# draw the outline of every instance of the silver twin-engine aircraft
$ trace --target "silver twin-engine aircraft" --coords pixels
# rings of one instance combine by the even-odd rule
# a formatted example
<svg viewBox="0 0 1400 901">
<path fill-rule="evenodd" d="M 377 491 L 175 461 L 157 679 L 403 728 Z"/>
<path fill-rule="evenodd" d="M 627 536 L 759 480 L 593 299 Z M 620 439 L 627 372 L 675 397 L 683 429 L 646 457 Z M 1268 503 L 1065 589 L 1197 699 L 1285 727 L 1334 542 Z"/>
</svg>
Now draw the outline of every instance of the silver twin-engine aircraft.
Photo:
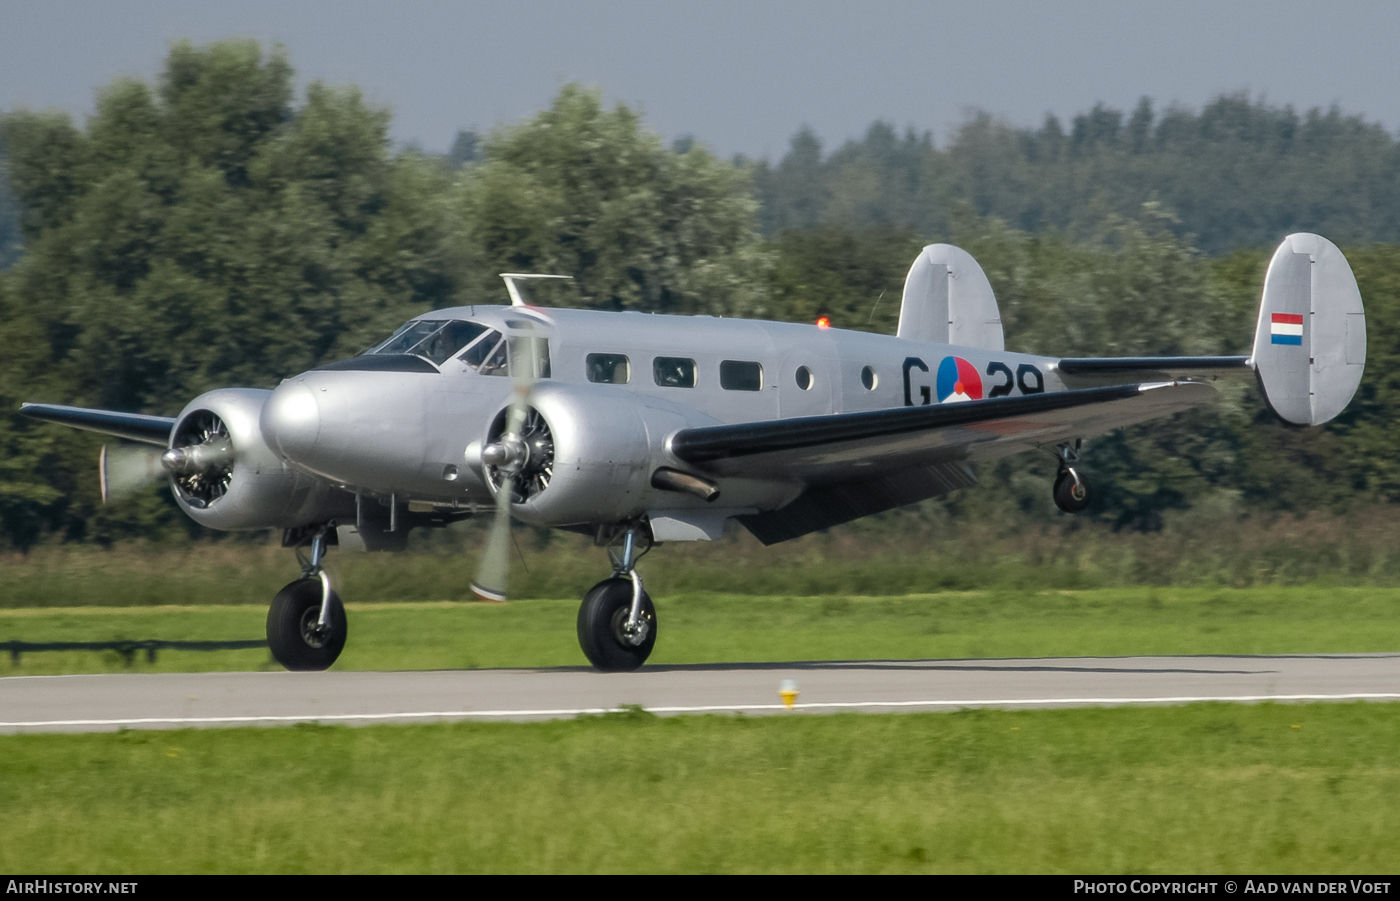
<svg viewBox="0 0 1400 901">
<path fill-rule="evenodd" d="M 973 464 L 1040 447 L 1059 456 L 1053 499 L 1069 513 L 1088 505 L 1088 483 L 1076 467 L 1081 439 L 1206 403 L 1216 392 L 1209 382 L 1226 375 L 1255 376 L 1270 407 L 1287 423 L 1319 426 L 1349 403 L 1362 376 L 1366 345 L 1362 300 L 1347 260 L 1334 244 L 1313 234 L 1285 238 L 1268 267 L 1251 355 L 1202 357 L 1058 358 L 1006 352 L 995 294 L 981 268 L 967 252 L 943 243 L 924 247 L 907 275 L 896 337 L 784 322 L 538 308 L 523 303 L 518 283 L 534 276 L 506 274 L 511 306 L 463 306 L 424 313 L 368 352 L 285 379 L 276 389 L 229 388 L 203 393 L 172 418 L 43 404 L 23 404 L 24 414 L 138 443 L 105 447 L 100 465 L 104 499 L 166 476 L 183 512 L 207 527 L 224 530 L 280 529 L 303 563 L 302 576 L 277 593 L 266 620 L 270 651 L 289 670 L 324 670 L 333 664 L 347 640 L 346 613 L 322 566 L 327 547 L 401 550 L 411 528 L 440 526 L 494 508 L 495 519 L 473 588 L 484 599 L 505 600 L 510 520 L 586 533 L 610 553 L 613 573 L 586 593 L 578 615 L 578 636 L 585 655 L 600 670 L 635 670 L 647 660 L 657 638 L 656 614 L 635 562 L 655 542 L 717 539 L 732 518 L 767 545 L 976 484 Z"/>
</svg>

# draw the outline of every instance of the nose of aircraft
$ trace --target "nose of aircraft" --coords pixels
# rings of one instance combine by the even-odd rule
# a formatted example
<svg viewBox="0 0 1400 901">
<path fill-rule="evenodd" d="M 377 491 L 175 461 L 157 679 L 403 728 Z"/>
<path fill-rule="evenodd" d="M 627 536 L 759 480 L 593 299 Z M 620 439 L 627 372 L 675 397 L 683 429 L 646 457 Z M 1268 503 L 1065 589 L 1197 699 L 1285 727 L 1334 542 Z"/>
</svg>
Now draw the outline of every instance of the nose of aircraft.
<svg viewBox="0 0 1400 901">
<path fill-rule="evenodd" d="M 276 453 L 289 460 L 298 460 L 315 446 L 320 434 L 321 421 L 319 404 L 314 389 L 301 379 L 285 381 L 275 389 L 261 412 L 261 427 L 264 437 Z"/>
</svg>

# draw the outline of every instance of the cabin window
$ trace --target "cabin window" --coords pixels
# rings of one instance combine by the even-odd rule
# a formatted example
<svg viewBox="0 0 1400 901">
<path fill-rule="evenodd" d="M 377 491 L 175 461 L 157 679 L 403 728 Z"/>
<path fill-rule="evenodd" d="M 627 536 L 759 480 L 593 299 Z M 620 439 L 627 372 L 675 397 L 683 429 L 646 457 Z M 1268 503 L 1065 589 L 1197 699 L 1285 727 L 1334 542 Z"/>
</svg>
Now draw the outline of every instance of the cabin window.
<svg viewBox="0 0 1400 901">
<path fill-rule="evenodd" d="M 878 377 L 873 368 L 867 365 L 861 370 L 861 381 L 866 390 L 873 391 L 878 384 Z"/>
<path fill-rule="evenodd" d="M 671 387 L 694 388 L 697 383 L 697 368 L 694 359 L 662 357 L 656 357 L 653 366 L 655 383 L 659 386 Z"/>
<path fill-rule="evenodd" d="M 801 366 L 796 370 L 795 377 L 796 384 L 800 389 L 805 391 L 810 389 L 814 382 L 811 370 L 805 366 Z"/>
<path fill-rule="evenodd" d="M 727 390 L 744 391 L 760 391 L 762 387 L 762 365 L 756 362 L 736 361 L 722 361 L 719 367 L 721 387 Z"/>
<path fill-rule="evenodd" d="M 630 360 L 626 355 L 616 354 L 593 353 L 586 356 L 586 369 L 587 377 L 590 382 L 610 384 L 627 384 L 630 380 Z"/>
</svg>

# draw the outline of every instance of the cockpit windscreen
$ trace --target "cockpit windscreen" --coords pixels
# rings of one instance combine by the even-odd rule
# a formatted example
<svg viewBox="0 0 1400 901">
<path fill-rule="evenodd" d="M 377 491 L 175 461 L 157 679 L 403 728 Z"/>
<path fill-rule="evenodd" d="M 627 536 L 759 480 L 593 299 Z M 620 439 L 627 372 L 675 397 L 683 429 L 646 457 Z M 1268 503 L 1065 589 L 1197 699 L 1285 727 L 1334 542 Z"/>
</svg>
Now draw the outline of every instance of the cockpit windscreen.
<svg viewBox="0 0 1400 901">
<path fill-rule="evenodd" d="M 427 359 L 439 366 L 488 330 L 485 326 L 473 322 L 454 320 L 415 320 L 408 322 L 386 341 L 368 352 L 372 354 L 413 354 Z"/>
</svg>

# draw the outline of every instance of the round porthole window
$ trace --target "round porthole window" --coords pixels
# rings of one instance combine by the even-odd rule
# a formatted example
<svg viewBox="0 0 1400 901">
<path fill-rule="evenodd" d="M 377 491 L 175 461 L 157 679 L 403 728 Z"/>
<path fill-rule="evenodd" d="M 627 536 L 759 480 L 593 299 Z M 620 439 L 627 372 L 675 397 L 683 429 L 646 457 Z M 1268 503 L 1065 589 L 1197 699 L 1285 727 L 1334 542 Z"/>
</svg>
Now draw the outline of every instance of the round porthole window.
<svg viewBox="0 0 1400 901">
<path fill-rule="evenodd" d="M 805 366 L 801 366 L 796 371 L 795 376 L 795 380 L 798 387 L 803 390 L 809 390 L 813 384 L 813 376 L 811 370 Z"/>
<path fill-rule="evenodd" d="M 878 377 L 873 368 L 869 366 L 865 366 L 861 372 L 861 381 L 864 387 L 868 390 L 874 390 L 878 384 Z"/>
</svg>

